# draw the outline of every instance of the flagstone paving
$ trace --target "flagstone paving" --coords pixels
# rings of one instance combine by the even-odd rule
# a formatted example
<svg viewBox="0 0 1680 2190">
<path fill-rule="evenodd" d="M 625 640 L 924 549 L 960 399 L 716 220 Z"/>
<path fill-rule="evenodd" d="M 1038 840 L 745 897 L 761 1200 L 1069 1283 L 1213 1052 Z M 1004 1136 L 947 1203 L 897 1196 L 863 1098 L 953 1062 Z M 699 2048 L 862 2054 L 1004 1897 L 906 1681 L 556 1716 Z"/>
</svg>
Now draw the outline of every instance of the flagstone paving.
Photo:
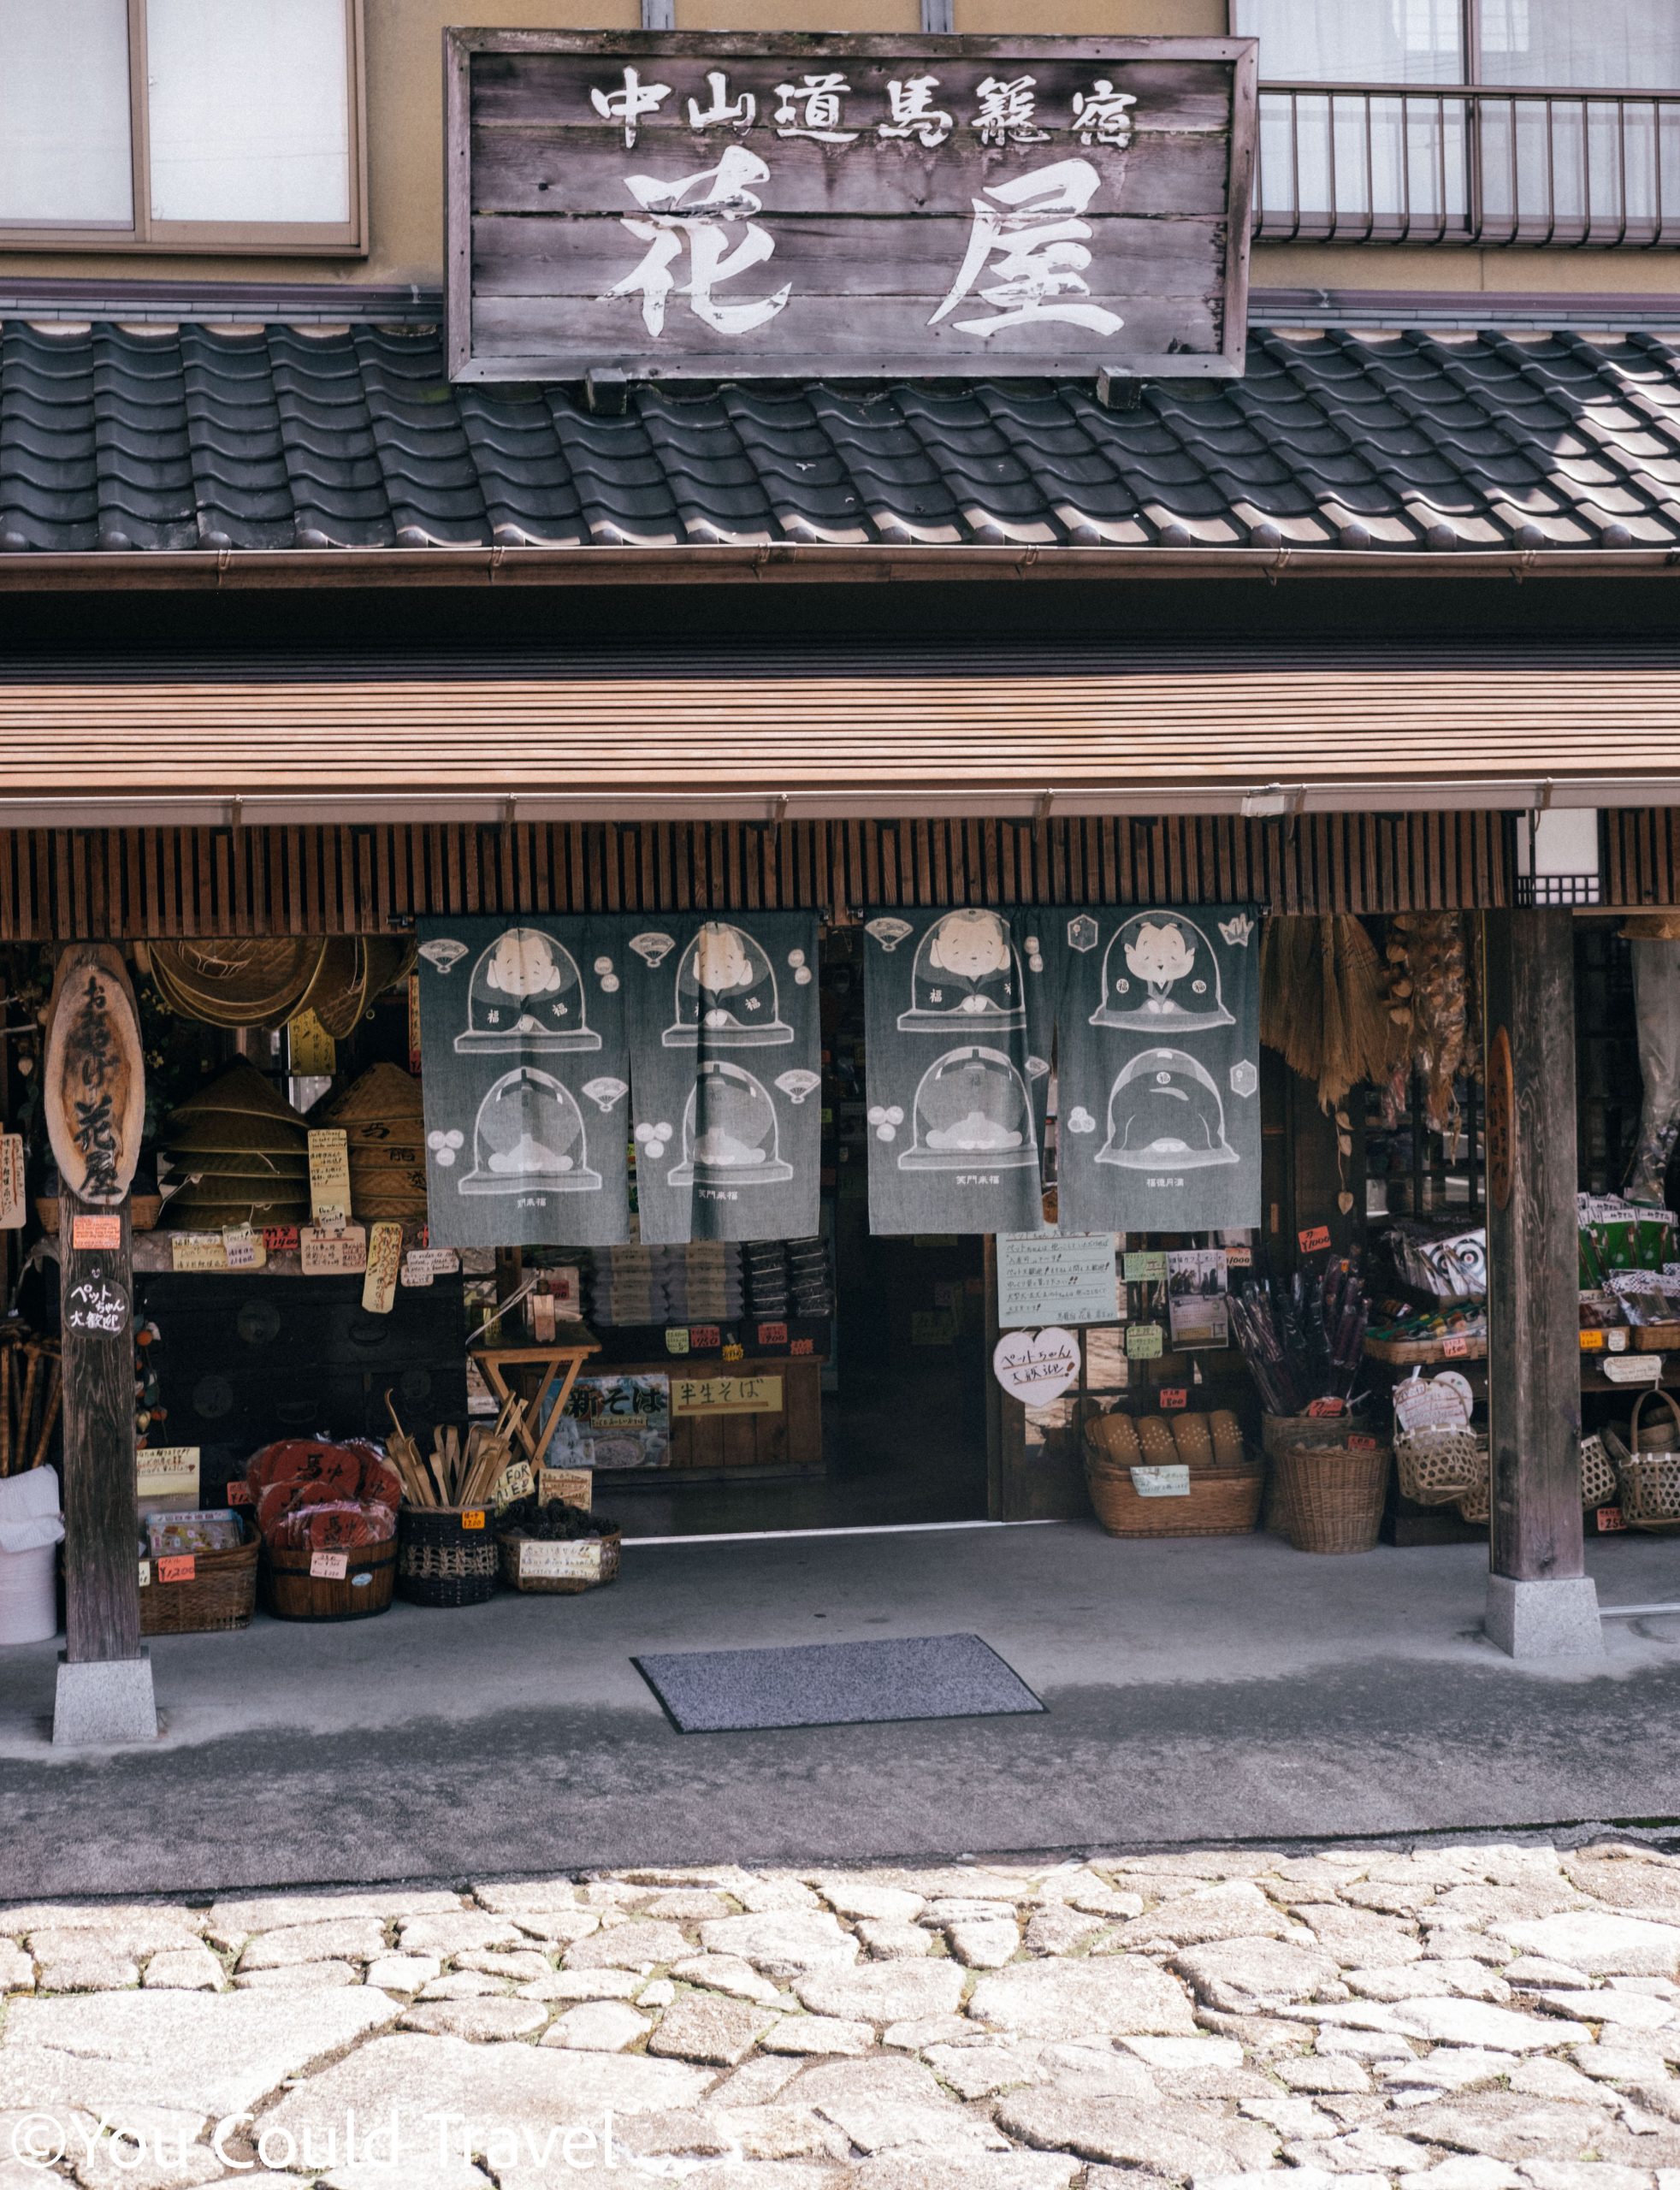
<svg viewBox="0 0 1680 2190">
<path fill-rule="evenodd" d="M 1576 1848 L 1432 1843 L 1407 1850 L 1328 1847 L 1306 1856 L 1239 1850 L 815 1869 L 638 1871 L 170 1904 L 40 1904 L 0 1910 L 0 2190 L 67 2181 L 89 2190 L 282 2182 L 340 2190 L 547 2190 L 610 2174 L 708 2190 L 1680 2190 L 1680 1860 L 1633 1842 Z"/>
</svg>

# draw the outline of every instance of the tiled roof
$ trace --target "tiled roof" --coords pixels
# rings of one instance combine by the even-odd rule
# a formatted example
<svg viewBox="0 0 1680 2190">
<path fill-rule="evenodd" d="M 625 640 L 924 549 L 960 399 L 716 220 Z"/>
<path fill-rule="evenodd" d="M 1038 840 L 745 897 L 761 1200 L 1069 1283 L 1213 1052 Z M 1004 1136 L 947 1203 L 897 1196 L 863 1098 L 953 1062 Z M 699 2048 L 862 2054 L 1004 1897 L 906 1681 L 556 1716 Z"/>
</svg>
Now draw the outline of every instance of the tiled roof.
<svg viewBox="0 0 1680 2190">
<path fill-rule="evenodd" d="M 41 327 L 9 321 L 0 330 L 0 550 L 58 552 L 817 543 L 1417 551 L 1658 549 L 1680 546 L 1680 343 L 1658 334 L 1255 331 L 1244 381 L 1149 384 L 1133 410 L 1103 408 L 1085 382 L 730 384 L 701 392 L 634 387 L 624 416 L 594 415 L 575 388 L 449 384 L 435 330 L 376 328 Z"/>
</svg>

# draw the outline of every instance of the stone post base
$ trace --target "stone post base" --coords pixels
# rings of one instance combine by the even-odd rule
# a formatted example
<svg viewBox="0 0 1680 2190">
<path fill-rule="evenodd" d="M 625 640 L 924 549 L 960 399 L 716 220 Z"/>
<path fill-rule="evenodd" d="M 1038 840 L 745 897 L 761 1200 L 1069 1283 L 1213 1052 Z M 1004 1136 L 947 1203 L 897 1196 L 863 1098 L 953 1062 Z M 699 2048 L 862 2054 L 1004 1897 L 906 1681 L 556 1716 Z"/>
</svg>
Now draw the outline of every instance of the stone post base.
<svg viewBox="0 0 1680 2190">
<path fill-rule="evenodd" d="M 158 1733 L 150 1657 L 144 1651 L 137 1660 L 71 1664 L 61 1654 L 57 1671 L 53 1738 L 54 1746 L 98 1746 L 155 1742 Z"/>
<path fill-rule="evenodd" d="M 1489 1575 L 1484 1625 L 1489 1640 L 1516 1660 L 1602 1655 L 1604 1648 L 1595 1584 L 1590 1578 L 1520 1581 L 1498 1575 Z"/>
</svg>

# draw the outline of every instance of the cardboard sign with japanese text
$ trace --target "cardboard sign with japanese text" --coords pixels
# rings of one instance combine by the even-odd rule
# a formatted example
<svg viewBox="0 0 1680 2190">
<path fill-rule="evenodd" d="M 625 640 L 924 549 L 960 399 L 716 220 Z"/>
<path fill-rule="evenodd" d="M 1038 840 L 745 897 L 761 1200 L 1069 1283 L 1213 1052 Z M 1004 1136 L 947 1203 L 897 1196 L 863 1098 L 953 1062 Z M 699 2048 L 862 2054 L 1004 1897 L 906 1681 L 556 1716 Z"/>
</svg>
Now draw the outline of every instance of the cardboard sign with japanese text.
<svg viewBox="0 0 1680 2190">
<path fill-rule="evenodd" d="M 462 30 L 447 33 L 448 369 L 455 380 L 577 380 L 605 364 L 652 377 L 970 375 L 1237 376 L 1244 359 L 1256 46 L 1233 38 L 775 35 Z"/>
</svg>

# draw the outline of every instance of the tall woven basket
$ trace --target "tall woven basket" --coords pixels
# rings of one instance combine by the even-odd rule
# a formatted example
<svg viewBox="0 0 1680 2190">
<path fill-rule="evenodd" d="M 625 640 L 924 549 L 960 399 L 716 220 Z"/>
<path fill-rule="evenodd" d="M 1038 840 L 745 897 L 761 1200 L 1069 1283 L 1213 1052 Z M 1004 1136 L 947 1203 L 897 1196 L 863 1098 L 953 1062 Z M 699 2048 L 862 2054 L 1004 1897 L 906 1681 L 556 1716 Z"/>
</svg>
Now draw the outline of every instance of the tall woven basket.
<svg viewBox="0 0 1680 2190">
<path fill-rule="evenodd" d="M 455 1608 L 484 1603 L 498 1588 L 500 1563 L 497 1539 L 491 1517 L 484 1508 L 419 1508 L 405 1506 L 399 1513 L 396 1594 L 407 1601 L 435 1608 Z"/>
<path fill-rule="evenodd" d="M 1349 1554 L 1371 1551 L 1376 1545 L 1386 1497 L 1393 1449 L 1381 1444 L 1370 1451 L 1295 1445 L 1287 1448 L 1276 1462 L 1290 1542 L 1298 1551 L 1319 1554 Z"/>
</svg>

